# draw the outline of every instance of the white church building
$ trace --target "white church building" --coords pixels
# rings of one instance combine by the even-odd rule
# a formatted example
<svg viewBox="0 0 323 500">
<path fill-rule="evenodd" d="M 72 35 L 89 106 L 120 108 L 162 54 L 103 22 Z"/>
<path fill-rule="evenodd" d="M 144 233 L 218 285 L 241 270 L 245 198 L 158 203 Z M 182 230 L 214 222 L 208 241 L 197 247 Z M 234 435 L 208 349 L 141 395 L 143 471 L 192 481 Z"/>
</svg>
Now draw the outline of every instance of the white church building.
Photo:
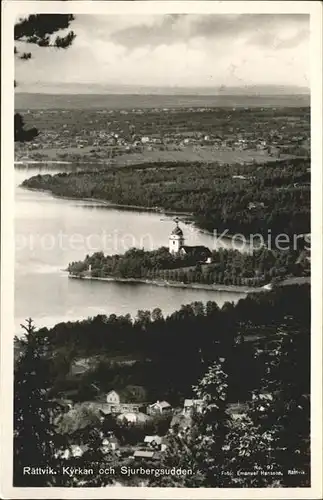
<svg viewBox="0 0 323 500">
<path fill-rule="evenodd" d="M 169 237 L 169 252 L 172 254 L 178 254 L 184 256 L 188 255 L 195 259 L 198 262 L 205 262 L 210 263 L 212 255 L 210 249 L 204 246 L 191 246 L 185 245 L 185 239 L 182 231 L 177 222 L 176 221 L 176 226 L 172 231 Z"/>
</svg>

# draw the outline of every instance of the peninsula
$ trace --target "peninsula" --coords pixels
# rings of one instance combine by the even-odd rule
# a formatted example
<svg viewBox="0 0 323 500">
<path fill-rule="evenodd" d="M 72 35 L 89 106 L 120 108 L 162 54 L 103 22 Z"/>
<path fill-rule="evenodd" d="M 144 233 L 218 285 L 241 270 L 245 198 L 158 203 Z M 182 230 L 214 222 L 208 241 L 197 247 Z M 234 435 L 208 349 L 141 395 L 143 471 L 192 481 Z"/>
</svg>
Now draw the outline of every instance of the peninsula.
<svg viewBox="0 0 323 500">
<path fill-rule="evenodd" d="M 86 257 L 83 261 L 71 262 L 68 267 L 69 276 L 73 278 L 92 279 L 107 281 L 121 281 L 154 284 L 160 286 L 170 286 L 189 287 L 199 289 L 252 292 L 274 283 L 289 278 L 310 278 L 310 262 L 308 253 L 305 249 L 301 252 L 291 249 L 283 251 L 273 250 L 263 247 L 256 249 L 251 253 L 244 253 L 231 249 L 218 249 L 212 251 L 203 245 L 193 246 L 186 245 L 183 231 L 179 226 L 178 218 L 174 220 L 176 224 L 169 237 L 168 247 L 164 246 L 156 250 L 150 251 L 134 248 L 129 249 L 122 255 L 106 255 L 102 252 L 98 252 Z"/>
</svg>

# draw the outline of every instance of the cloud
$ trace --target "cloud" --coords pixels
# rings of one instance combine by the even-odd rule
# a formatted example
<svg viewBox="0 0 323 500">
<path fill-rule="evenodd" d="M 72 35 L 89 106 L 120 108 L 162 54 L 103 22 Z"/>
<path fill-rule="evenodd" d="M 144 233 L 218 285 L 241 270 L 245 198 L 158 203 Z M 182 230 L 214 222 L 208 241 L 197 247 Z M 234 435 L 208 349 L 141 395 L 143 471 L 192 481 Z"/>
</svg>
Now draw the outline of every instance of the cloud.
<svg viewBox="0 0 323 500">
<path fill-rule="evenodd" d="M 309 39 L 309 31 L 308 29 L 304 29 L 302 30 L 297 32 L 292 36 L 288 38 L 284 39 L 278 40 L 277 47 L 279 49 L 288 49 L 293 48 L 298 46 L 304 41 L 305 41 Z"/>
<path fill-rule="evenodd" d="M 186 86 L 224 86 L 263 84 L 308 86 L 309 17 L 302 15 L 185 15 L 136 15 L 132 16 L 114 15 L 105 16 L 79 15 L 72 26 L 78 37 L 72 47 L 65 51 L 29 47 L 34 57 L 28 62 L 16 61 L 16 78 L 22 91 L 24 82 L 30 86 L 56 82 L 111 85 Z"/>
<path fill-rule="evenodd" d="M 154 23 L 150 24 L 141 24 L 124 28 L 112 33 L 111 40 L 128 48 L 134 48 L 145 45 L 154 46 L 165 44 L 169 45 L 179 40 L 186 40 L 189 38 L 189 34 L 182 31 L 181 21 L 186 15 L 166 15 L 164 16 L 157 16 Z"/>
<path fill-rule="evenodd" d="M 300 14 L 291 15 L 287 14 L 276 15 L 268 14 L 214 15 L 185 15 L 175 15 L 157 16 L 155 22 L 150 24 L 144 23 L 133 26 L 128 26 L 111 33 L 111 40 L 130 49 L 140 46 L 156 46 L 160 44 L 171 45 L 180 41 L 188 41 L 194 38 L 199 37 L 224 41 L 234 37 L 245 36 L 250 43 L 269 46 L 273 38 L 290 26 L 301 32 L 305 32 L 304 27 L 309 25 L 309 16 Z"/>
</svg>

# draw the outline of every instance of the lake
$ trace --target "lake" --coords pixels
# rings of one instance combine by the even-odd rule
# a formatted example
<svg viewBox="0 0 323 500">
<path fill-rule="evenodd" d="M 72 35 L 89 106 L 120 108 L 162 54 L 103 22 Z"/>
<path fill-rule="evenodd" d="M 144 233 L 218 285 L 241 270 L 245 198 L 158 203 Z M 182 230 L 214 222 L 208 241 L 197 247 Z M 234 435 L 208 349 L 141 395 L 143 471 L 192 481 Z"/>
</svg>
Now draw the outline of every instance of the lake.
<svg viewBox="0 0 323 500">
<path fill-rule="evenodd" d="M 174 226 L 172 219 L 153 212 L 114 209 L 95 202 L 55 198 L 48 193 L 26 190 L 19 186 L 24 179 L 40 173 L 56 173 L 62 169 L 35 167 L 21 167 L 15 170 L 15 236 L 16 240 L 15 269 L 15 321 L 16 333 L 20 332 L 19 325 L 28 317 L 33 318 L 37 327 L 50 326 L 62 321 L 71 321 L 85 318 L 99 314 L 127 314 L 136 315 L 138 309 L 151 309 L 159 306 L 164 314 L 168 314 L 186 304 L 197 300 L 205 302 L 209 300 L 215 301 L 221 306 L 227 301 L 235 302 L 241 298 L 245 297 L 245 293 L 207 291 L 201 290 L 157 287 L 152 285 L 75 280 L 69 278 L 64 270 L 71 261 L 83 260 L 86 255 L 100 250 L 107 254 L 123 253 L 128 249 L 134 246 L 151 250 L 168 244 L 168 237 Z M 213 235 L 202 233 L 193 226 L 181 224 L 187 244 L 198 245 L 205 245 L 212 249 L 216 246 L 230 246 L 230 240 L 216 241 Z"/>
</svg>

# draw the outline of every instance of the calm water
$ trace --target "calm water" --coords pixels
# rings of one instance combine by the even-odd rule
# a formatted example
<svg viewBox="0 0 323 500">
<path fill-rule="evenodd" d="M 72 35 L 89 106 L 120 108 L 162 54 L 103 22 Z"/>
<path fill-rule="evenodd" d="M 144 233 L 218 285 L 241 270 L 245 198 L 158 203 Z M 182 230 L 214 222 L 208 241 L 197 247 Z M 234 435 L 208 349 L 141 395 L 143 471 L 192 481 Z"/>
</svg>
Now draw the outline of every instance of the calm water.
<svg viewBox="0 0 323 500">
<path fill-rule="evenodd" d="M 39 173 L 55 173 L 54 169 L 48 170 L 37 168 L 15 169 L 16 194 L 15 221 L 16 247 L 15 270 L 15 317 L 17 333 L 19 333 L 19 325 L 26 317 L 32 317 L 37 326 L 50 326 L 62 321 L 81 319 L 98 314 L 123 314 L 128 313 L 135 315 L 138 309 L 152 309 L 159 306 L 166 314 L 178 309 L 181 305 L 197 300 L 205 301 L 214 300 L 221 306 L 226 301 L 236 301 L 246 295 L 241 293 L 214 292 L 119 283 L 108 283 L 93 281 L 70 280 L 64 270 L 70 261 L 82 260 L 86 254 L 100 251 L 111 254 L 122 253 L 132 246 L 154 249 L 168 244 L 168 237 L 174 226 L 173 220 L 164 220 L 160 214 L 111 209 L 95 203 L 55 198 L 49 194 L 22 189 L 18 186 L 26 178 Z M 192 226 L 182 225 L 187 244 L 202 244 L 214 249 L 215 243 L 213 236 L 201 233 Z M 231 245 L 228 240 L 224 246 Z"/>
</svg>

